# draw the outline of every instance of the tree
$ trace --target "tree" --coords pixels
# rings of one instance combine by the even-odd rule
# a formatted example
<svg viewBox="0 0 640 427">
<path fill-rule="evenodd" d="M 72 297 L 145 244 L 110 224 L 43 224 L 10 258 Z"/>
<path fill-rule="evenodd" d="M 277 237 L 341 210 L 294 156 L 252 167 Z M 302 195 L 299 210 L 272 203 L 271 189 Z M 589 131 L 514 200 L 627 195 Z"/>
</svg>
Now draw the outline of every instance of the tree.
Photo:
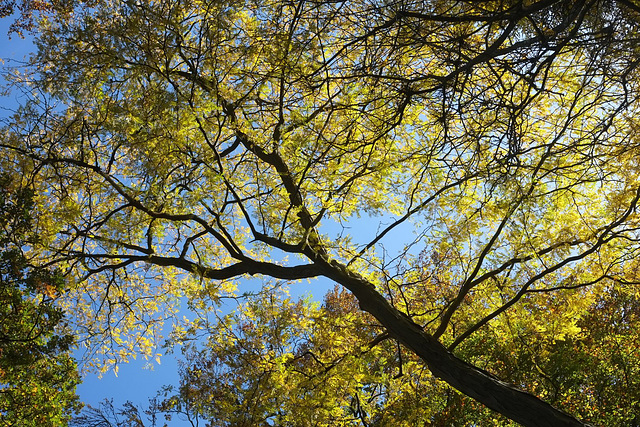
<svg viewBox="0 0 640 427">
<path fill-rule="evenodd" d="M 205 327 L 206 343 L 180 338 L 185 343 L 179 387 L 166 389 L 158 399 L 161 411 L 181 411 L 210 421 L 213 426 L 277 425 L 281 426 L 320 425 L 413 426 L 517 425 L 488 410 L 430 375 L 418 358 L 398 346 L 371 317 L 360 312 L 352 295 L 336 289 L 326 295 L 324 304 L 263 295 Z M 513 316 L 504 327 L 481 330 L 471 339 L 460 355 L 512 383 L 526 387 L 555 405 L 560 405 L 597 425 L 636 425 L 639 398 L 637 376 L 640 365 L 637 355 L 639 332 L 627 330 L 638 324 L 631 318 L 637 315 L 637 297 L 612 298 L 606 294 L 579 323 L 582 333 L 559 340 L 557 335 L 543 334 L 528 325 L 515 323 Z M 608 321 L 606 329 L 594 327 L 594 316 L 627 316 L 626 321 Z"/>
<path fill-rule="evenodd" d="M 35 0 L 24 0 L 20 1 L 12 0 L 2 0 L 0 3 L 0 18 L 4 18 L 15 17 L 14 21 L 9 28 L 8 35 L 17 34 L 21 37 L 24 37 L 24 32 L 31 32 L 35 28 L 38 15 L 53 10 L 53 5 L 47 1 Z"/>
<path fill-rule="evenodd" d="M 35 243 L 31 228 L 31 217 L 33 206 L 31 191 L 14 184 L 7 174 L 0 177 L 0 282 L 0 423 L 4 425 L 41 426 L 55 426 L 64 424 L 80 407 L 75 390 L 79 380 L 75 362 L 71 357 L 69 347 L 73 340 L 73 336 L 56 333 L 55 328 L 60 323 L 63 313 L 53 302 L 64 289 L 64 283 L 61 276 L 45 268 L 31 265 L 23 250 L 25 246 Z"/>
<path fill-rule="evenodd" d="M 296 301 L 281 293 L 264 294 L 240 306 L 238 310 L 200 328 L 207 337 L 204 345 L 198 340 L 174 337 L 185 344 L 179 387 L 168 387 L 153 400 L 148 412 L 161 420 L 162 414 L 183 417 L 184 421 L 208 420 L 211 426 L 276 425 L 280 426 L 321 425 L 414 426 L 515 425 L 437 380 L 426 371 L 418 358 L 402 349 L 371 318 L 360 311 L 353 296 L 337 288 L 327 294 L 323 305 L 304 299 Z M 510 324 L 503 327 L 480 331 L 469 343 L 463 355 L 510 382 L 523 385 L 553 403 L 564 405 L 573 412 L 597 425 L 610 426 L 637 425 L 638 394 L 637 373 L 639 369 L 636 321 L 632 319 L 637 313 L 637 297 L 604 296 L 579 324 L 583 331 L 579 336 L 556 340 L 525 325 Z M 606 329 L 592 327 L 593 317 L 626 316 L 626 321 L 608 321 Z M 78 425 L 89 425 L 84 418 Z"/>
<path fill-rule="evenodd" d="M 202 349 L 192 345 L 186 347 L 179 388 L 163 400 L 163 409 L 188 406 L 217 426 L 279 425 L 284 426 L 315 425 L 364 425 L 369 426 L 402 425 L 467 425 L 471 422 L 481 425 L 492 425 L 504 420 L 479 407 L 432 376 L 418 358 L 404 350 L 384 332 L 373 318 L 360 312 L 352 295 L 337 288 L 327 294 L 323 305 L 265 295 L 251 302 L 207 329 L 207 343 Z"/>
<path fill-rule="evenodd" d="M 610 370 L 600 380 L 617 378 L 629 365 L 598 357 L 568 361 L 556 357 L 563 352 L 580 353 L 582 339 L 603 346 L 610 337 L 583 336 L 586 325 L 611 324 L 613 318 L 596 316 L 598 305 L 620 306 L 635 299 L 638 241 L 637 64 L 638 7 L 634 1 L 385 1 L 321 2 L 309 1 L 185 2 L 166 0 L 157 2 L 98 2 L 69 16 L 53 15 L 39 27 L 38 51 L 24 80 L 40 94 L 6 128 L 3 146 L 22 157 L 43 183 L 53 183 L 46 197 L 49 231 L 40 248 L 42 258 L 61 267 L 79 284 L 66 303 L 75 305 L 77 327 L 93 350 L 108 355 L 103 369 L 140 352 L 150 358 L 161 326 L 184 296 L 205 319 L 223 298 L 243 296 L 241 277 L 256 275 L 291 282 L 323 277 L 348 289 L 383 334 L 399 345 L 385 357 L 415 357 L 437 378 L 494 411 L 526 426 L 586 425 L 559 409 L 598 418 L 582 407 L 584 382 L 578 373 L 597 365 Z M 573 392 L 563 401 L 527 379 L 521 367 L 529 365 Z M 484 337 L 504 344 L 519 356 L 494 361 Z M 516 367 L 516 385 L 508 384 L 481 367 L 504 375 Z M 368 222 L 350 235 L 350 227 L 360 216 Z M 198 336 L 202 322 L 181 326 Z M 624 317 L 613 329 L 622 332 L 632 317 Z M 619 350 L 629 361 L 631 346 Z M 554 360 L 560 373 L 549 376 Z M 554 402 L 558 409 L 523 388 Z M 621 404 L 635 405 L 632 395 Z"/>
<path fill-rule="evenodd" d="M 100 403 L 98 407 L 93 407 L 89 405 L 84 409 L 82 414 L 71 420 L 70 426 L 85 427 L 143 427 L 146 425 L 153 427 L 157 426 L 159 410 L 157 402 L 153 399 L 150 400 L 149 408 L 143 411 L 130 402 L 126 402 L 121 409 L 115 408 L 112 400 L 106 399 Z M 150 424 L 145 424 L 145 420 L 150 422 Z M 170 415 L 165 418 L 170 420 Z M 168 424 L 164 423 L 161 425 L 165 426 Z M 196 424 L 190 423 L 195 426 Z"/>
</svg>

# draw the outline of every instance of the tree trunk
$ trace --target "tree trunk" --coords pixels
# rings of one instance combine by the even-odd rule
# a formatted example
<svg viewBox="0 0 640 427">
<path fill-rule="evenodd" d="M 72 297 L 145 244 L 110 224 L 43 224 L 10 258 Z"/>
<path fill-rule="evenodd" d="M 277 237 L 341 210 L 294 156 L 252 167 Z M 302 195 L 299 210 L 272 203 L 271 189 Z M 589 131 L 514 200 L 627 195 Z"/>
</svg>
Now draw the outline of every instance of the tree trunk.
<svg viewBox="0 0 640 427">
<path fill-rule="evenodd" d="M 334 261 L 328 262 L 323 260 L 318 262 L 325 275 L 350 290 L 357 298 L 362 309 L 371 314 L 385 327 L 392 336 L 424 360 L 433 374 L 458 390 L 497 412 L 527 427 L 586 427 L 590 425 L 580 421 L 534 396 L 500 380 L 491 374 L 456 357 L 437 340 L 427 333 L 417 324 L 390 304 L 375 288 L 372 284 L 360 276 L 350 271 L 344 266 Z"/>
</svg>

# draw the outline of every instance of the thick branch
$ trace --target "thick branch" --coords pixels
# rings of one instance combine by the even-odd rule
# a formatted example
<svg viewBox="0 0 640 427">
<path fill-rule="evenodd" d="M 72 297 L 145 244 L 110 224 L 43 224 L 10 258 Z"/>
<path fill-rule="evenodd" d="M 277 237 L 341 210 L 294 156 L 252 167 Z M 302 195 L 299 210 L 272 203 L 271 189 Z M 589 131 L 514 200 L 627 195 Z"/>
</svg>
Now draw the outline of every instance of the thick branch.
<svg viewBox="0 0 640 427">
<path fill-rule="evenodd" d="M 458 390 L 494 410 L 527 427 L 584 427 L 588 425 L 557 409 L 533 395 L 520 390 L 513 386 L 498 379 L 489 373 L 458 358 L 450 352 L 435 338 L 423 331 L 421 327 L 391 305 L 380 293 L 375 290 L 374 285 L 337 262 L 323 259 L 317 261 L 323 274 L 350 290 L 358 298 L 361 308 L 371 314 L 388 330 L 389 334 L 424 360 L 433 374 Z"/>
<path fill-rule="evenodd" d="M 245 259 L 236 263 L 219 269 L 203 266 L 186 259 L 177 257 L 169 257 L 153 255 L 146 256 L 142 255 L 83 254 L 76 254 L 74 257 L 90 259 L 119 259 L 128 264 L 135 262 L 143 262 L 164 267 L 176 267 L 188 272 L 210 279 L 221 280 L 229 279 L 247 274 L 252 275 L 261 274 L 269 276 L 274 278 L 286 280 L 296 280 L 316 277 L 321 274 L 319 269 L 316 265 L 310 264 L 291 266 L 283 266 L 267 262 L 249 259 Z"/>
</svg>

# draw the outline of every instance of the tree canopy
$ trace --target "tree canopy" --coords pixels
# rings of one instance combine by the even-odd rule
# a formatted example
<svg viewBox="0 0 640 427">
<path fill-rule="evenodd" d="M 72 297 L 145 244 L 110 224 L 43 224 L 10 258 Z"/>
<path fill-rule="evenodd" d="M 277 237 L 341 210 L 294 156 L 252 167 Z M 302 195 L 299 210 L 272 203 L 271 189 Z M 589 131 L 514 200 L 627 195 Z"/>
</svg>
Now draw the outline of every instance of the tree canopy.
<svg viewBox="0 0 640 427">
<path fill-rule="evenodd" d="M 31 264 L 23 249 L 37 241 L 30 227 L 33 207 L 32 192 L 16 183 L 4 173 L 0 177 L 0 402 L 0 424 L 10 426 L 56 426 L 67 422 L 80 407 L 75 391 L 79 379 L 75 362 L 68 353 L 74 336 L 55 333 L 55 329 L 62 319 L 62 310 L 54 305 L 54 301 L 64 289 L 64 281 L 60 275 L 45 268 Z"/>
<path fill-rule="evenodd" d="M 221 425 L 465 425 L 465 421 L 540 426 L 626 425 L 638 422 L 638 272 L 640 175 L 637 129 L 640 6 L 634 0 L 344 1 L 93 1 L 53 5 L 36 30 L 38 51 L 13 81 L 32 97 L 4 127 L 2 145 L 13 167 L 35 177 L 41 237 L 33 249 L 44 263 L 63 269 L 71 289 L 58 304 L 73 310 L 73 326 L 93 366 L 107 370 L 136 355 L 154 358 L 162 327 L 169 320 L 175 325 L 168 344 L 201 342 L 187 347 L 182 383 L 165 407 L 194 412 Z M 329 293 L 322 304 L 285 296 L 282 286 L 314 294 L 318 281 L 323 279 L 342 287 Z M 219 314 L 220 303 L 241 301 L 234 314 Z M 184 299 L 195 316 L 180 320 L 176 314 Z M 259 290 L 244 280 L 252 275 L 263 279 Z"/>
</svg>

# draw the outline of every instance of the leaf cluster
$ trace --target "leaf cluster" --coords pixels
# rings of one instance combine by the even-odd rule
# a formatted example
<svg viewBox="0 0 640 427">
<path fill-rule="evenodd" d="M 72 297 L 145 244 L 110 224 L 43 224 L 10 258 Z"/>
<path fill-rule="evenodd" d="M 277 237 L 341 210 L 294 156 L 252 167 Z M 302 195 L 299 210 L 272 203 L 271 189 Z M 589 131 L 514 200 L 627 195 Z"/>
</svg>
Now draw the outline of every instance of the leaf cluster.
<svg viewBox="0 0 640 427">
<path fill-rule="evenodd" d="M 55 305 L 55 298 L 64 291 L 64 281 L 58 272 L 32 265 L 24 253 L 27 246 L 34 243 L 31 227 L 31 217 L 34 208 L 31 191 L 16 186 L 7 174 L 0 176 L 0 288 L 0 421 L 3 425 L 50 426 L 64 424 L 81 407 L 74 390 L 79 381 L 76 365 L 70 354 L 70 347 L 75 340 L 71 335 L 58 333 L 56 329 L 63 318 L 63 311 Z"/>
</svg>

